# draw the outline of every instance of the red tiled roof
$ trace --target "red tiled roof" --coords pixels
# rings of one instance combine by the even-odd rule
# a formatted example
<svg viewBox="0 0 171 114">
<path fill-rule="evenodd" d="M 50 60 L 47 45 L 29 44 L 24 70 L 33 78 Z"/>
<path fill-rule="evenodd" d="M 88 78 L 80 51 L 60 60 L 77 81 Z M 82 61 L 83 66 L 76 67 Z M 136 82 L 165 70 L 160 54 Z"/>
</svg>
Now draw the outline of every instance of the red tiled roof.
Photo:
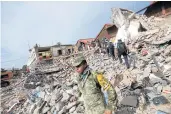
<svg viewBox="0 0 171 114">
<path fill-rule="evenodd" d="M 79 39 L 76 44 L 79 42 L 82 42 L 86 44 L 90 42 L 94 41 L 95 38 L 88 38 L 86 39 Z"/>
<path fill-rule="evenodd" d="M 98 34 L 95 39 L 95 41 L 103 30 L 108 28 L 114 25 L 112 24 L 105 24 L 101 30 Z M 107 38 L 109 38 L 111 37 L 107 34 L 105 34 L 106 39 Z M 106 28 L 105 29 L 105 27 L 106 27 Z"/>
</svg>

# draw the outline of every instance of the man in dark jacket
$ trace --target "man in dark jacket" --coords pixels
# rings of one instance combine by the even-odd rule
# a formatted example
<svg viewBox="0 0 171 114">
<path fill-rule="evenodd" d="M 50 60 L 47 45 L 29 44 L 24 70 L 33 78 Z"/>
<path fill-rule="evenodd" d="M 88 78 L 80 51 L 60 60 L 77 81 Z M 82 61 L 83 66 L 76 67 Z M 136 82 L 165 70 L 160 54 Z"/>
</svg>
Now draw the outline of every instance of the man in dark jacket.
<svg viewBox="0 0 171 114">
<path fill-rule="evenodd" d="M 114 46 L 112 42 L 110 41 L 108 45 L 110 46 L 108 46 L 109 52 L 109 53 L 114 61 L 115 58 L 114 51 Z"/>
<path fill-rule="evenodd" d="M 128 48 L 127 50 L 126 46 L 124 42 L 121 42 L 123 41 L 119 39 L 117 43 L 116 49 L 117 47 L 116 51 L 117 49 L 117 53 L 120 63 L 122 63 L 122 59 L 121 56 L 123 55 L 127 69 L 131 68 L 130 67 L 129 63 L 128 62 Z"/>
</svg>

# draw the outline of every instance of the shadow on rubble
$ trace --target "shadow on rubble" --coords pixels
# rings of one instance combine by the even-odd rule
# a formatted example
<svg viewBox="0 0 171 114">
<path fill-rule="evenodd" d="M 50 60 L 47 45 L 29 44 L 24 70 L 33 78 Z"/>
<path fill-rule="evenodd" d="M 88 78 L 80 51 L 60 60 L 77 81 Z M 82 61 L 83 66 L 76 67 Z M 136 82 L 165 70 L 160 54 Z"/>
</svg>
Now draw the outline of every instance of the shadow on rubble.
<svg viewBox="0 0 171 114">
<path fill-rule="evenodd" d="M 159 83 L 152 84 L 149 78 L 150 77 L 145 77 L 142 81 L 142 83 L 136 82 L 138 81 L 133 81 L 130 86 L 125 87 L 121 89 L 120 90 L 120 96 L 122 96 L 122 98 L 118 104 L 116 114 L 133 114 L 137 113 L 137 109 L 146 110 L 149 105 L 152 104 L 155 106 L 158 106 L 163 105 L 169 103 L 168 99 L 167 99 L 162 95 L 160 94 L 161 90 L 155 89 L 153 86 Z M 117 75 L 116 78 L 114 85 L 115 88 L 123 79 L 123 75 Z M 164 114 L 168 114 L 166 113 L 161 113 Z"/>
</svg>

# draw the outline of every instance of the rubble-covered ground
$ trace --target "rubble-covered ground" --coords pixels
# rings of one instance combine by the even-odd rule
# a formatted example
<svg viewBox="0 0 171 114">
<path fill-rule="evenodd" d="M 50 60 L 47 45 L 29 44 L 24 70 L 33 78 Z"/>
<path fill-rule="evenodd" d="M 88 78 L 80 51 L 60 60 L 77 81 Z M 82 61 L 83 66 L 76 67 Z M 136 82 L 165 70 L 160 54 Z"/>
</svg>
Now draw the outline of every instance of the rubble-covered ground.
<svg viewBox="0 0 171 114">
<path fill-rule="evenodd" d="M 130 70 L 125 68 L 127 67 L 123 64 L 120 64 L 118 60 L 113 60 L 105 54 L 101 53 L 98 53 L 96 49 L 89 51 L 82 52 L 87 60 L 90 67 L 94 70 L 104 70 L 105 72 L 104 76 L 109 79 L 116 91 L 118 97 L 118 101 L 117 110 L 116 114 L 154 114 L 160 111 L 167 113 L 171 113 L 171 24 L 170 17 L 164 18 L 158 18 L 152 17 L 148 18 L 144 16 L 139 16 L 135 18 L 137 18 L 147 30 L 147 31 L 139 33 L 137 37 L 130 39 L 129 49 L 130 49 L 129 59 L 131 66 Z M 1 88 L 1 113 L 4 114 L 8 113 L 11 114 L 84 114 L 84 103 L 81 96 L 79 99 L 76 90 L 77 92 L 78 87 L 73 83 L 71 78 L 74 76 L 74 70 L 72 66 L 72 60 L 77 56 L 66 58 L 60 58 L 53 60 L 53 64 L 42 64 L 44 63 L 38 65 L 38 70 L 32 73 L 23 76 L 18 79 L 14 80 L 11 85 L 5 88 Z"/>
</svg>

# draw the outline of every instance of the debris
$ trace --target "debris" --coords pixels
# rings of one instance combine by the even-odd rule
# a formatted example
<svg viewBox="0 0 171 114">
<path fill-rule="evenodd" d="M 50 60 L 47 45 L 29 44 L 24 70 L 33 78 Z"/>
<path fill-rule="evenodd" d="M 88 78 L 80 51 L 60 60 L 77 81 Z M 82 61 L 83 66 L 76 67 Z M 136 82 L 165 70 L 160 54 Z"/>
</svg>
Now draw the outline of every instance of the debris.
<svg viewBox="0 0 171 114">
<path fill-rule="evenodd" d="M 153 104 L 157 105 L 164 104 L 168 103 L 168 101 L 164 96 L 161 96 L 153 98 Z"/>
<path fill-rule="evenodd" d="M 124 23 L 126 23 L 128 27 L 127 33 L 131 33 L 129 39 L 129 43 L 131 54 L 129 54 L 135 56 L 130 59 L 137 59 L 132 67 L 128 71 L 123 64 L 120 64 L 118 60 L 114 60 L 105 54 L 100 53 L 99 48 L 95 48 L 91 51 L 84 51 L 79 53 L 84 55 L 89 65 L 94 71 L 99 70 L 105 71 L 104 76 L 112 83 L 112 87 L 116 90 L 118 102 L 118 108 L 115 114 L 131 114 L 137 112 L 143 112 L 140 114 L 157 113 L 163 113 L 161 109 L 157 109 L 151 110 L 155 106 L 161 106 L 164 104 L 170 104 L 171 102 L 171 57 L 171 47 L 170 43 L 171 39 L 171 28 L 170 24 L 166 25 L 158 26 L 157 24 L 164 19 L 153 17 L 147 18 L 147 16 L 135 14 L 130 16 L 134 16 L 127 22 L 127 18 L 131 15 L 124 16 L 120 9 L 112 9 L 112 17 L 114 20 L 117 27 L 119 27 Z M 14 113 L 29 114 L 49 113 L 56 114 L 70 114 L 68 113 L 77 114 L 75 113 L 83 114 L 85 110 L 84 104 L 82 101 L 83 96 L 79 97 L 77 93 L 78 87 L 72 80 L 74 72 L 72 65 L 72 59 L 79 54 L 77 53 L 70 56 L 55 58 L 54 57 L 53 64 L 40 63 L 35 66 L 37 70 L 31 72 L 17 81 L 15 84 L 10 84 L 10 86 L 2 89 L 1 97 L 3 106 L 2 107 L 2 111 L 10 111 Z M 118 17 L 114 14 L 119 14 L 120 17 Z M 132 34 L 131 30 L 136 31 Z M 165 109 L 164 112 L 169 113 Z M 16 102 L 11 102 L 16 100 L 17 98 Z"/>
<path fill-rule="evenodd" d="M 158 110 L 157 110 L 156 114 L 168 114 L 162 111 Z"/>
<path fill-rule="evenodd" d="M 138 100 L 136 96 L 128 96 L 124 98 L 123 99 L 121 102 L 122 105 L 130 106 L 135 107 L 137 107 L 138 103 Z"/>
</svg>

